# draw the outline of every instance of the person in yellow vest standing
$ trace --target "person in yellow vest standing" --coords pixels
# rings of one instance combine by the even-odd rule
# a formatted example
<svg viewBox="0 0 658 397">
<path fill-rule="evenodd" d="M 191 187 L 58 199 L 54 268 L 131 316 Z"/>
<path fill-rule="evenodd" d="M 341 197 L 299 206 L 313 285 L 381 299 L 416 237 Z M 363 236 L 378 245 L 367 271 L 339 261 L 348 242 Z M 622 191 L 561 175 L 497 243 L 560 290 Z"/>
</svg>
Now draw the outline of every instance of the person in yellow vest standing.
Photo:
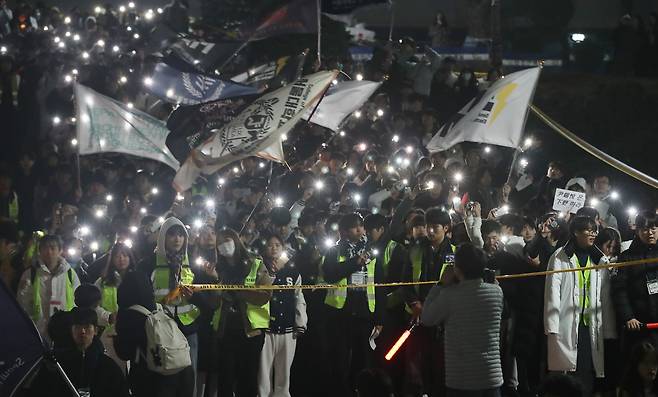
<svg viewBox="0 0 658 397">
<path fill-rule="evenodd" d="M 110 251 L 108 256 L 106 265 L 102 272 L 101 277 L 96 280 L 95 284 L 101 292 L 101 300 L 100 305 L 95 309 L 98 316 L 98 325 L 104 327 L 100 339 L 104 346 L 108 355 L 117 363 L 124 373 L 126 372 L 126 362 L 120 359 L 114 350 L 113 339 L 116 336 L 115 325 L 116 316 L 118 311 L 117 292 L 119 286 L 127 273 L 136 270 L 136 263 L 131 248 L 121 242 L 117 242 Z"/>
<path fill-rule="evenodd" d="M 604 339 L 613 337 L 616 333 L 612 301 L 609 292 L 607 269 L 598 269 L 564 273 L 547 274 L 545 282 L 544 323 L 548 349 L 548 371 L 567 372 L 579 379 L 583 387 L 583 395 L 593 395 L 594 378 L 604 378 Z M 609 259 L 593 246 L 598 232 L 596 222 L 589 217 L 578 216 L 572 220 L 570 228 L 571 237 L 565 246 L 557 249 L 550 259 L 547 270 L 579 269 L 588 266 L 609 263 Z"/>
<path fill-rule="evenodd" d="M 35 265 L 27 269 L 23 274 L 19 283 L 17 298 L 21 305 L 34 322 L 43 339 L 49 342 L 47 328 L 50 317 L 57 311 L 63 310 L 70 311 L 74 306 L 74 291 L 81 284 L 75 272 L 62 256 L 63 250 L 63 243 L 60 237 L 55 235 L 46 235 L 39 241 L 38 248 L 39 255 Z"/>
<path fill-rule="evenodd" d="M 384 274 L 383 278 L 386 283 L 401 282 L 403 269 L 408 266 L 409 256 L 405 246 L 391 239 L 391 235 L 387 218 L 380 214 L 370 214 L 364 220 L 364 225 L 369 245 L 374 253 L 377 261 L 381 263 Z M 384 289 L 386 297 L 386 312 L 384 328 L 381 335 L 378 339 L 375 353 L 378 365 L 386 369 L 394 381 L 396 390 L 401 395 L 401 382 L 403 378 L 403 368 L 401 360 L 397 360 L 393 363 L 388 363 L 384 357 L 387 351 L 407 327 L 408 323 L 406 317 L 403 291 L 402 287 L 388 287 Z"/>
<path fill-rule="evenodd" d="M 326 252 L 322 269 L 326 283 L 342 285 L 362 285 L 363 287 L 349 288 L 343 287 L 327 290 L 325 301 L 327 309 L 327 333 L 333 356 L 330 360 L 330 379 L 332 387 L 331 395 L 350 396 L 355 395 L 356 377 L 360 371 L 370 366 L 373 360 L 369 344 L 369 338 L 373 332 L 380 334 L 383 327 L 386 304 L 385 290 L 367 284 L 382 283 L 384 275 L 381 261 L 377 261 L 373 250 L 368 247 L 362 217 L 356 213 L 343 215 L 339 222 L 340 241 Z"/>
<path fill-rule="evenodd" d="M 217 307 L 212 319 L 212 326 L 217 339 L 217 365 L 218 397 L 256 397 L 258 393 L 258 377 L 260 358 L 264 342 L 264 331 L 270 327 L 270 309 L 269 302 L 272 296 L 272 290 L 259 290 L 239 291 L 223 290 L 216 294 Z M 218 282 L 227 285 L 243 285 L 248 287 L 272 285 L 272 280 L 262 260 L 250 254 L 234 230 L 221 228 L 216 234 L 218 256 L 216 269 Z"/>
<path fill-rule="evenodd" d="M 448 266 L 454 263 L 455 246 L 451 244 L 447 235 L 451 227 L 451 219 L 448 212 L 438 207 L 434 207 L 427 210 L 425 217 L 427 238 L 419 240 L 409 248 L 409 262 L 403 273 L 403 281 L 411 282 L 426 281 L 438 281 Z M 421 395 L 426 394 L 430 396 L 441 395 L 444 388 L 443 337 L 437 335 L 437 327 L 429 326 L 421 326 L 416 329 L 405 350 L 405 358 L 406 392 L 412 395 Z M 417 322 L 423 310 L 424 302 L 433 284 L 404 287 L 404 292 L 407 305 L 406 309 L 411 322 Z"/>
<path fill-rule="evenodd" d="M 155 265 L 151 275 L 151 281 L 153 285 L 156 302 L 162 304 L 163 308 L 171 314 L 188 341 L 195 380 L 198 351 L 197 319 L 201 313 L 198 307 L 198 300 L 202 299 L 201 293 L 192 295 L 188 290 L 184 290 L 181 296 L 165 304 L 164 298 L 180 284 L 194 284 L 194 275 L 190 267 L 187 250 L 188 244 L 188 236 L 187 229 L 181 221 L 174 217 L 169 217 L 162 225 L 158 236 L 155 254 Z"/>
</svg>

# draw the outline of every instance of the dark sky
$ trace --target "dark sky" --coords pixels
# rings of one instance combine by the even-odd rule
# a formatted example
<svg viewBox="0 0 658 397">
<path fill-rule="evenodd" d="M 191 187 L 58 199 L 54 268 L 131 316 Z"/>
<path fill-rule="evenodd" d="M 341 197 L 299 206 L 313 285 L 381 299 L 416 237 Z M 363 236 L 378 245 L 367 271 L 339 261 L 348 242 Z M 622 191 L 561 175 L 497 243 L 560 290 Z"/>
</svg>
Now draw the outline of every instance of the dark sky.
<svg viewBox="0 0 658 397">
<path fill-rule="evenodd" d="M 439 11 L 445 12 L 450 24 L 454 26 L 462 26 L 462 16 L 458 4 L 464 4 L 468 0 L 395 0 L 395 14 L 396 25 L 405 26 L 429 26 L 435 14 Z M 623 14 L 623 3 L 629 3 L 629 0 L 573 0 L 575 8 L 574 16 L 570 24 L 571 28 L 604 28 L 616 26 L 618 20 Z M 365 9 L 357 14 L 357 20 L 376 26 L 384 26 L 389 24 L 389 12 L 387 8 L 378 6 Z M 658 11 L 658 0 L 632 0 L 635 12 L 645 16 L 650 11 Z"/>
<path fill-rule="evenodd" d="M 615 26 L 624 9 L 622 3 L 632 3 L 636 13 L 645 15 L 650 11 L 658 11 L 658 0 L 573 0 L 575 5 L 575 12 L 571 24 L 571 28 L 607 28 Z M 449 23 L 453 26 L 463 26 L 461 13 L 458 5 L 471 0 L 394 0 L 396 15 L 395 14 L 396 26 L 421 27 L 429 26 L 436 12 L 442 11 L 447 15 Z M 387 6 L 375 6 L 364 9 L 356 14 L 358 20 L 372 26 L 387 26 L 391 17 Z M 130 0 L 45 0 L 46 3 L 57 5 L 63 10 L 69 9 L 75 4 L 88 7 L 98 4 L 112 3 L 117 5 L 126 3 Z M 142 7 L 161 7 L 171 2 L 164 0 L 137 0 L 136 3 Z M 198 14 L 198 6 L 199 0 L 189 0 L 194 13 Z"/>
</svg>

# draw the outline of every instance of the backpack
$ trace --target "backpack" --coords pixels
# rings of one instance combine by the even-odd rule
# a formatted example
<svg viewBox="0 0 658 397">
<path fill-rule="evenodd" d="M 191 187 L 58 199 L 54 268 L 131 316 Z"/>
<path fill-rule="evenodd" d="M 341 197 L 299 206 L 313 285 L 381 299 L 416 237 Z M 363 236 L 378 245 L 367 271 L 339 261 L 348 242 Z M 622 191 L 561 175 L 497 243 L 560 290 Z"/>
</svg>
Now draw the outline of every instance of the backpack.
<svg viewBox="0 0 658 397">
<path fill-rule="evenodd" d="M 135 362 L 139 362 L 140 355 L 145 358 L 148 369 L 163 375 L 172 375 L 191 365 L 190 348 L 187 340 L 174 320 L 166 314 L 161 305 L 157 303 L 156 310 L 152 312 L 140 305 L 133 305 L 128 309 L 136 311 L 146 316 L 145 328 L 146 338 L 146 352 L 137 351 Z"/>
</svg>

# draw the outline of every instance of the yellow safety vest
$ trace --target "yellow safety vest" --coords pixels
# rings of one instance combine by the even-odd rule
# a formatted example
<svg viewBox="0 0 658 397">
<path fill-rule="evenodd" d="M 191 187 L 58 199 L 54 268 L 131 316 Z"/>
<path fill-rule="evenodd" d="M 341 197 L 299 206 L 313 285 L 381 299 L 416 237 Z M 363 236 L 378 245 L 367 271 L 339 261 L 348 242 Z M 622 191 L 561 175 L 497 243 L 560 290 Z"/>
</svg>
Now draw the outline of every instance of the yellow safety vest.
<svg viewBox="0 0 658 397">
<path fill-rule="evenodd" d="M 157 302 L 161 302 L 163 306 L 176 315 L 181 323 L 186 326 L 191 324 L 197 319 L 200 314 L 200 310 L 194 305 L 189 302 L 187 298 L 183 297 L 179 297 L 173 301 L 166 304 L 161 301 L 170 293 L 169 284 L 170 270 L 168 266 L 161 266 L 160 262 L 164 260 L 158 256 L 156 260 L 156 267 L 152 276 L 155 297 Z M 194 279 L 194 274 L 190 269 L 186 258 L 181 269 L 180 280 L 181 284 L 192 284 Z"/>
<path fill-rule="evenodd" d="M 101 307 L 109 312 L 114 313 L 118 312 L 117 293 L 117 286 L 105 285 L 103 282 L 101 290 Z M 105 328 L 105 332 L 113 330 L 114 325 L 109 325 Z"/>
<path fill-rule="evenodd" d="M 385 276 L 388 281 L 388 273 L 390 262 L 392 258 L 393 253 L 398 244 L 395 240 L 391 240 L 387 245 L 384 251 L 383 262 L 382 266 L 383 266 Z M 402 289 L 398 287 L 398 288 L 388 294 L 386 298 L 387 300 L 387 308 L 391 309 L 400 306 L 404 301 L 402 294 Z"/>
<path fill-rule="evenodd" d="M 384 259 L 383 266 L 384 274 L 388 275 L 388 269 L 389 265 L 393 252 L 397 245 L 397 241 L 391 240 L 387 245 L 384 251 Z"/>
<path fill-rule="evenodd" d="M 42 311 L 42 303 L 40 293 L 41 289 L 40 280 L 40 276 L 38 270 L 34 269 L 35 274 L 32 281 L 33 289 L 33 312 L 31 317 L 35 322 L 39 320 L 43 314 Z M 70 311 L 74 306 L 74 291 L 72 282 L 73 278 L 73 269 L 69 268 L 67 272 L 65 291 L 66 293 L 66 300 L 65 305 L 66 311 Z"/>
<path fill-rule="evenodd" d="M 13 193 L 13 198 L 14 199 L 9 202 L 8 215 L 11 220 L 15 222 L 18 222 L 19 214 L 19 207 L 18 198 L 16 194 L 17 193 Z"/>
<path fill-rule="evenodd" d="M 588 269 L 583 271 L 577 272 L 580 295 L 580 300 L 579 305 L 581 309 L 582 317 L 583 321 L 585 325 L 589 325 L 589 316 L 585 314 L 587 309 L 590 307 L 590 299 L 589 295 L 591 270 Z M 586 267 L 592 266 L 591 260 L 589 255 L 587 259 Z M 581 266 L 579 262 L 578 257 L 574 255 L 575 257 L 577 266 L 580 268 Z"/>
<path fill-rule="evenodd" d="M 23 263 L 28 264 L 26 265 L 31 265 L 34 258 L 38 250 L 38 246 L 40 241 L 46 234 L 45 232 L 41 231 L 34 231 L 32 235 L 31 239 L 25 252 L 23 258 Z"/>
<path fill-rule="evenodd" d="M 254 305 L 250 303 L 246 302 L 246 313 L 252 329 L 266 329 L 269 327 L 270 317 L 270 304 L 268 302 L 261 306 Z M 258 271 L 262 263 L 260 259 L 253 260 L 251 269 L 244 281 L 244 286 L 255 286 L 258 274 Z M 211 322 L 212 326 L 216 332 L 219 328 L 219 324 L 221 319 L 222 301 L 220 299 L 220 305 L 214 314 Z"/>
<path fill-rule="evenodd" d="M 418 247 L 413 247 L 410 252 L 412 265 L 412 282 L 418 282 L 420 279 L 422 268 L 423 251 Z M 445 270 L 449 263 L 445 261 L 442 265 L 437 282 L 441 278 Z M 450 243 L 451 250 L 453 254 L 456 252 L 456 246 L 451 244 Z M 407 305 L 405 305 L 405 309 L 408 313 L 412 313 L 411 308 Z M 416 291 L 419 291 L 419 287 L 417 284 L 415 287 Z"/>
<path fill-rule="evenodd" d="M 367 272 L 367 278 L 366 282 L 367 286 L 366 293 L 367 291 L 368 307 L 370 312 L 374 313 L 376 304 L 374 283 L 375 277 L 375 267 L 376 259 L 372 259 L 366 264 Z M 327 292 L 324 303 L 329 306 L 339 309 L 343 308 L 345 304 L 347 296 L 347 287 L 336 288 L 328 289 Z M 347 278 L 343 278 L 338 281 L 337 285 L 342 286 L 348 285 Z M 343 263 L 348 259 L 343 256 L 338 256 L 338 263 Z"/>
</svg>

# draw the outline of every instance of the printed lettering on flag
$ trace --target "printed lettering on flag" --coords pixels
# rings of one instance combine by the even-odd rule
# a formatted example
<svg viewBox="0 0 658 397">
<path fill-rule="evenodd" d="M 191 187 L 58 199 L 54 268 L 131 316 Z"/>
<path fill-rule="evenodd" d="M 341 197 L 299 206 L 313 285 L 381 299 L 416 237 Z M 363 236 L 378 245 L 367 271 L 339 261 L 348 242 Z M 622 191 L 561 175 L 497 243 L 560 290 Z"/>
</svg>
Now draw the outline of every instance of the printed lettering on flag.
<svg viewBox="0 0 658 397">
<path fill-rule="evenodd" d="M 123 153 L 151 159 L 165 163 L 174 169 L 178 169 L 178 162 L 167 148 L 165 142 L 169 132 L 163 122 L 143 112 L 128 107 L 122 103 L 98 93 L 91 89 L 80 84 L 75 84 L 76 107 L 78 148 L 80 155 L 112 152 Z"/>
<path fill-rule="evenodd" d="M 337 75 L 337 71 L 323 71 L 300 79 L 288 85 L 263 96 L 248 106 L 231 122 L 215 131 L 214 135 L 196 149 L 182 166 L 174 180 L 174 187 L 179 191 L 187 190 L 194 183 L 194 179 L 201 173 L 210 174 L 215 172 L 231 162 L 250 156 L 258 156 L 276 161 L 284 161 L 281 140 L 281 136 L 291 130 L 304 113 L 307 108 L 314 105 L 326 88 Z"/>
</svg>

